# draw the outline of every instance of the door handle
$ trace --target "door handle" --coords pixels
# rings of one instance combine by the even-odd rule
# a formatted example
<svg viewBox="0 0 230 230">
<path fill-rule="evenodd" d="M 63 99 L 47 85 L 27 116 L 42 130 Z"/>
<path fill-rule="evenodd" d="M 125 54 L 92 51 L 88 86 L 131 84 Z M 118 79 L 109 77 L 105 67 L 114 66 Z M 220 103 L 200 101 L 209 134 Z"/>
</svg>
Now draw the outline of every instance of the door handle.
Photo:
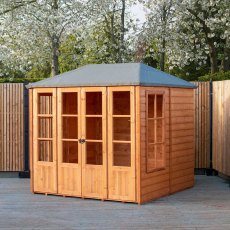
<svg viewBox="0 0 230 230">
<path fill-rule="evenodd" d="M 87 141 L 84 139 L 79 139 L 79 143 L 82 144 L 83 144 Z"/>
</svg>

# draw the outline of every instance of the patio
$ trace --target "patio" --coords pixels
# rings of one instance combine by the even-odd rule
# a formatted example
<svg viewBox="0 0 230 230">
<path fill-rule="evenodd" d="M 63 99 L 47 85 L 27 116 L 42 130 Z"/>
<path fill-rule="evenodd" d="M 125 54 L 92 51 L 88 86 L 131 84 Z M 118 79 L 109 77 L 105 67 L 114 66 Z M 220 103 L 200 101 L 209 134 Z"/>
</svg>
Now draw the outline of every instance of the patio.
<svg viewBox="0 0 230 230">
<path fill-rule="evenodd" d="M 230 229 L 230 188 L 228 183 L 222 179 L 218 177 L 196 176 L 196 183 L 194 188 L 139 206 L 134 204 L 86 199 L 52 196 L 38 195 L 31 194 L 29 188 L 29 179 L 7 178 L 0 178 L 0 228 L 3 229 L 96 229 L 177 229 L 205 229 L 212 230 Z"/>
</svg>

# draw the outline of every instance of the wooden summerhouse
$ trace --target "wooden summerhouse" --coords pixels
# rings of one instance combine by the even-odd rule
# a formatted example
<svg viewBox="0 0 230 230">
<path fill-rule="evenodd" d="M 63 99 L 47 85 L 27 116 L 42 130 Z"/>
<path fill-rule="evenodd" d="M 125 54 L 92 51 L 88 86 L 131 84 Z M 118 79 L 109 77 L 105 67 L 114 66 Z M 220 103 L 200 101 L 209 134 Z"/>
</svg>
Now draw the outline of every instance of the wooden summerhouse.
<svg viewBox="0 0 230 230">
<path fill-rule="evenodd" d="M 28 85 L 30 97 L 30 150 L 31 172 L 31 190 L 35 193 L 52 194 L 128 202 L 142 203 L 194 186 L 194 85 L 190 83 L 145 65 L 137 63 L 129 63 L 127 64 L 106 64 L 90 65 L 47 79 Z"/>
</svg>

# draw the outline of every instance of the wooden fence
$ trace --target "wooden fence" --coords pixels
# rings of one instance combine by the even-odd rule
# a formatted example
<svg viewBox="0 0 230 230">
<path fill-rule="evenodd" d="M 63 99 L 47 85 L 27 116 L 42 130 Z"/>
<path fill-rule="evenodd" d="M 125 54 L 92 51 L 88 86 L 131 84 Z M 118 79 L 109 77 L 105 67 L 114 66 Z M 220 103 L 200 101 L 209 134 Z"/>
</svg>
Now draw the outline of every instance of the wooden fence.
<svg viewBox="0 0 230 230">
<path fill-rule="evenodd" d="M 212 141 L 213 157 L 213 168 L 226 175 L 230 176 L 230 80 L 227 81 L 213 82 L 213 107 L 212 111 L 213 117 L 212 121 L 213 127 L 213 131 L 212 140 L 210 140 L 210 88 L 209 82 L 194 82 L 199 87 L 195 90 L 196 118 L 195 120 L 196 128 L 195 134 L 196 138 L 196 151 L 195 168 L 207 169 L 210 165 L 210 141 Z M 25 168 L 25 162 L 29 160 L 24 158 L 26 151 L 25 146 L 28 147 L 26 143 L 27 139 L 28 139 L 26 130 L 28 130 L 27 123 L 25 117 L 28 116 L 27 109 L 27 104 L 25 95 L 27 94 L 23 84 L 15 83 L 8 83 L 6 84 L 0 84 L 0 171 L 23 171 Z"/>
<path fill-rule="evenodd" d="M 210 89 L 210 83 L 208 82 L 192 82 L 198 87 L 195 91 L 195 168 L 209 168 L 210 164 L 210 93 L 209 95 Z"/>
<path fill-rule="evenodd" d="M 24 167 L 24 85 L 20 83 L 8 83 L 6 84 L 0 84 L 0 171 L 23 171 Z"/>
<path fill-rule="evenodd" d="M 213 133 L 212 137 L 213 149 L 213 168 L 222 173 L 230 177 L 230 80 L 226 80 L 222 81 L 213 82 Z"/>
<path fill-rule="evenodd" d="M 213 92 L 212 115 L 212 139 L 210 139 L 210 109 L 211 111 L 210 102 L 210 82 L 195 82 L 193 83 L 199 87 L 195 91 L 195 102 L 196 106 L 195 115 L 196 119 L 195 120 L 196 129 L 195 133 L 196 139 L 195 147 L 196 151 L 195 168 L 202 168 L 206 169 L 210 167 L 210 141 L 212 141 L 212 160 L 213 168 L 219 172 L 228 176 L 230 176 L 230 79 L 225 81 L 216 81 L 212 83 Z"/>
</svg>

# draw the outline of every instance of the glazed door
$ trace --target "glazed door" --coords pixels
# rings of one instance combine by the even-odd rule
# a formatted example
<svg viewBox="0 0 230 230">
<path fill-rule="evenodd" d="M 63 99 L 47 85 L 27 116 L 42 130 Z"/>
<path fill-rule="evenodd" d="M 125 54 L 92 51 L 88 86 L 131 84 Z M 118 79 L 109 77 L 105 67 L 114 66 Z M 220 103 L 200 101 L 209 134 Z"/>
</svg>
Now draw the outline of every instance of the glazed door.
<svg viewBox="0 0 230 230">
<path fill-rule="evenodd" d="M 110 87 L 108 90 L 108 98 L 109 96 L 108 105 L 108 158 L 108 197 L 109 199 L 125 201 L 136 201 L 135 176 L 135 91 L 134 87 Z"/>
<path fill-rule="evenodd" d="M 82 125 L 81 139 L 78 141 L 81 143 L 82 155 L 82 197 L 87 197 L 103 199 L 107 199 L 107 167 L 106 144 L 107 140 L 106 139 L 106 87 L 92 87 L 88 88 L 82 88 L 81 91 L 81 110 L 82 117 L 81 121 Z"/>
<path fill-rule="evenodd" d="M 59 88 L 57 92 L 58 99 L 57 102 L 57 110 L 58 117 L 57 121 L 58 133 L 58 193 L 63 195 L 72 196 L 81 196 L 81 147 L 79 141 L 79 136 L 81 135 L 80 108 L 80 90 L 75 88 Z"/>
<path fill-rule="evenodd" d="M 33 122 L 34 130 L 36 130 L 33 134 L 33 145 L 34 155 L 33 159 L 34 163 L 34 192 L 51 193 L 57 193 L 57 181 L 56 158 L 56 89 L 44 89 L 33 89 L 33 100 L 34 109 L 33 118 Z"/>
</svg>

